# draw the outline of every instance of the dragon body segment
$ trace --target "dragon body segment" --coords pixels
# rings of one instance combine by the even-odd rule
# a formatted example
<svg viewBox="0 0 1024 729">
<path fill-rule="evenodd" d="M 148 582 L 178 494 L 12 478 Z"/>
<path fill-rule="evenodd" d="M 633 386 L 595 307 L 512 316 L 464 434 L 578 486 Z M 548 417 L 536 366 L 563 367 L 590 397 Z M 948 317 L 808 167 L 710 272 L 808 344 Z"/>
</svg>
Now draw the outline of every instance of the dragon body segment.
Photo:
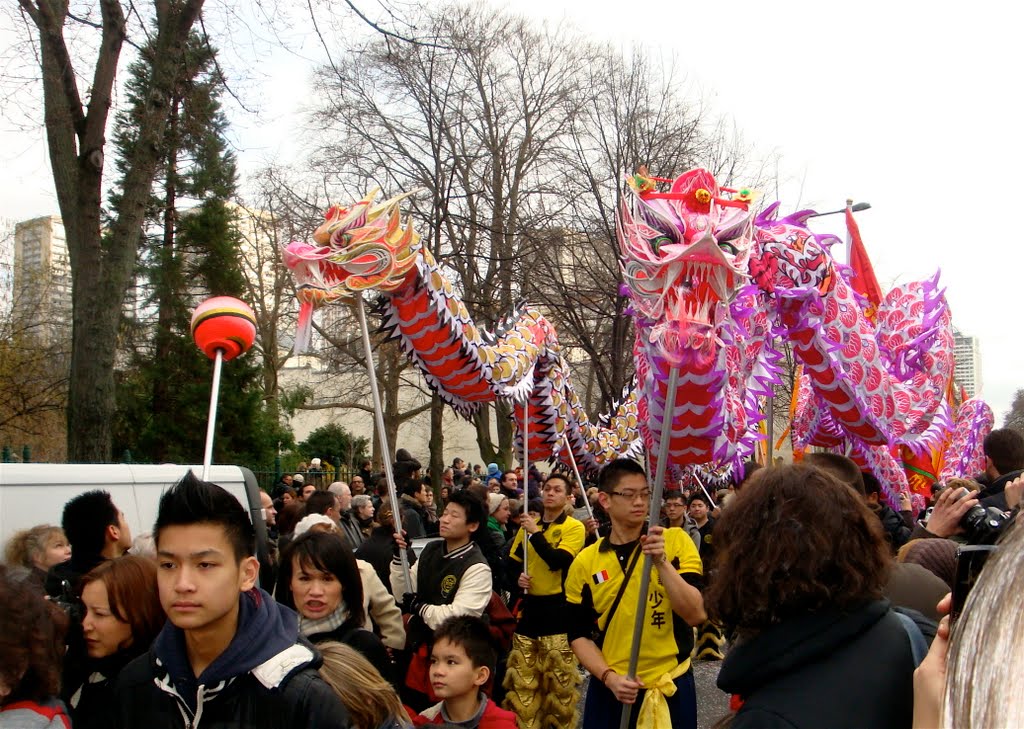
<svg viewBox="0 0 1024 729">
<path fill-rule="evenodd" d="M 696 169 L 670 180 L 648 176 L 644 170 L 632 177 L 617 221 L 623 286 L 635 324 L 636 380 L 613 411 L 596 423 L 590 422 L 572 385 L 570 371 L 552 324 L 535 308 L 523 303 L 493 331 L 477 326 L 449 280 L 409 224 L 402 227 L 397 204 L 404 195 L 374 205 L 374 192 L 349 208 L 331 207 L 312 244 L 292 242 L 283 255 L 295 277 L 301 305 L 299 347 L 308 339 L 301 332 L 314 307 L 371 290 L 381 293 L 384 326 L 445 402 L 469 418 L 487 401 L 512 400 L 520 449 L 524 417 L 528 419 L 530 459 L 562 458 L 563 443 L 569 445 L 581 469 L 592 474 L 613 457 L 646 455 L 653 470 L 661 441 L 661 422 L 669 409 L 669 471 L 678 478 L 703 463 L 720 470 L 737 464 L 754 450 L 762 402 L 778 379 L 780 355 L 774 343 L 788 338 L 805 367 L 793 427 L 794 444 L 846 449 L 899 491 L 907 487 L 897 476 L 890 447 L 904 444 L 920 452 L 944 442 L 951 420 L 945 400 L 953 365 L 949 310 L 935 280 L 911 283 L 891 291 L 872 321 L 828 249 L 834 237 L 814 235 L 807 227 L 808 210 L 777 220 L 775 204 L 755 220 L 750 210 L 751 192 L 719 187 L 708 171 Z M 666 387 L 672 367 L 679 367 L 679 387 L 673 400 Z"/>
</svg>

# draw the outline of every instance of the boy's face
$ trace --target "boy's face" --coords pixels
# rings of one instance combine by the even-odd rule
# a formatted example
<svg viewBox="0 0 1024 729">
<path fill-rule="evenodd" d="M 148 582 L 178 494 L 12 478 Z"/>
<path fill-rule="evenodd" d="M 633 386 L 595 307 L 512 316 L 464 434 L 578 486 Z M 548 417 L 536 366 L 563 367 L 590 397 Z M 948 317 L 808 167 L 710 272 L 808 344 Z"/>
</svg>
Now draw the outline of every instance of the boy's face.
<svg viewBox="0 0 1024 729">
<path fill-rule="evenodd" d="M 708 518 L 708 506 L 703 500 L 694 500 L 689 507 L 689 514 L 694 520 L 702 521 Z"/>
<path fill-rule="evenodd" d="M 453 540 L 458 540 L 469 538 L 472 532 L 476 531 L 478 524 L 467 524 L 465 510 L 460 504 L 448 503 L 439 521 L 439 533 L 442 538 Z"/>
<path fill-rule="evenodd" d="M 254 557 L 245 557 L 239 562 L 221 525 L 201 524 L 166 526 L 157 534 L 158 568 L 158 583 L 161 603 L 171 623 L 184 630 L 210 629 L 236 620 L 240 593 L 253 589 L 258 575 L 258 563 Z"/>
<path fill-rule="evenodd" d="M 486 667 L 475 667 L 462 646 L 455 645 L 444 638 L 433 644 L 430 663 L 429 676 L 435 695 L 442 699 L 458 697 L 471 693 L 475 695 L 488 679 L 491 671 Z"/>
<path fill-rule="evenodd" d="M 607 512 L 614 523 L 622 525 L 628 528 L 633 528 L 642 526 L 648 516 L 649 502 L 651 494 L 646 478 L 640 474 L 628 473 L 621 476 L 611 492 L 601 492 L 599 497 L 601 505 Z"/>
</svg>

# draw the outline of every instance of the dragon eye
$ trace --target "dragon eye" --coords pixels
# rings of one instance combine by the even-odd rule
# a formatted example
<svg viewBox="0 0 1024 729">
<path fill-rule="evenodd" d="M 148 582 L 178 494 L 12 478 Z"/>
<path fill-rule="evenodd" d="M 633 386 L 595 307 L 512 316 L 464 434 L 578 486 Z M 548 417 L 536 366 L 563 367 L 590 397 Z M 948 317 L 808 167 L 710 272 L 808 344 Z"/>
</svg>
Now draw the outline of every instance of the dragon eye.
<svg viewBox="0 0 1024 729">
<path fill-rule="evenodd" d="M 651 247 L 655 253 L 660 253 L 660 247 L 664 245 L 670 245 L 674 243 L 671 237 L 665 236 L 659 236 L 651 240 Z"/>
<path fill-rule="evenodd" d="M 738 252 L 738 249 L 732 244 L 728 242 L 722 242 L 718 243 L 719 248 L 725 253 L 735 256 Z"/>
</svg>

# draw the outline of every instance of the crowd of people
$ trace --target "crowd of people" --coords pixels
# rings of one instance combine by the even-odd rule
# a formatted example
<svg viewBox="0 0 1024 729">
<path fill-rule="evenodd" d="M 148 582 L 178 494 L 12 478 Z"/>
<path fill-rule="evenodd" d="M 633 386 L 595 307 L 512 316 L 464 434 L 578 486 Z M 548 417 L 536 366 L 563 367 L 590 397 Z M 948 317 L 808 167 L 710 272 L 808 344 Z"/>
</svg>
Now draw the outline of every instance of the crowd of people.
<svg viewBox="0 0 1024 729">
<path fill-rule="evenodd" d="M 400 495 L 396 516 L 385 481 L 366 464 L 347 481 L 326 482 L 316 462 L 260 493 L 270 548 L 257 556 L 256 532 L 246 510 L 228 491 L 189 474 L 163 494 L 152 533 L 133 538 L 124 516 L 105 490 L 85 492 L 65 504 L 61 526 L 40 525 L 10 538 L 0 576 L 0 727 L 327 727 L 371 729 L 427 725 L 511 729 L 618 728 L 626 711 L 630 728 L 698 726 L 693 660 L 721 660 L 717 686 L 732 697 L 721 727 L 984 727 L 1024 725 L 1016 668 L 1024 650 L 1015 596 L 1024 566 L 1024 537 L 1016 518 L 1024 485 L 1024 437 L 1014 430 L 996 430 L 985 440 L 986 473 L 934 487 L 928 508 L 916 514 L 909 500 L 887 506 L 884 487 L 845 456 L 813 452 L 794 464 L 746 467 L 743 478 L 717 492 L 700 483 L 668 485 L 657 520 L 649 520 L 652 485 L 642 465 L 624 458 L 606 464 L 589 487 L 562 471 L 510 470 L 453 460 L 436 491 L 416 458 L 400 449 L 392 470 Z M 965 599 L 965 544 L 997 545 Z"/>
</svg>

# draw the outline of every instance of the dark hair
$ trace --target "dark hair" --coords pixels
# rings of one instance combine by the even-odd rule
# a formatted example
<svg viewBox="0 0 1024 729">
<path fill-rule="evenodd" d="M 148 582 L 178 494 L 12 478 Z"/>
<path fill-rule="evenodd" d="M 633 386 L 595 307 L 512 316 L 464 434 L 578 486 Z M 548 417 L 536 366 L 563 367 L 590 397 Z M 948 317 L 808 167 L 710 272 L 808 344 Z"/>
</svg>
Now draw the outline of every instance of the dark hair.
<svg viewBox="0 0 1024 729">
<path fill-rule="evenodd" d="M 22 701 L 40 702 L 59 693 L 61 685 L 61 666 L 65 650 L 63 638 L 68 622 L 63 612 L 53 603 L 45 599 L 31 580 L 17 578 L 14 572 L 0 564 L 0 627 L 0 680 L 10 688 L 11 692 L 2 702 L 6 704 Z"/>
<path fill-rule="evenodd" d="M 992 460 L 992 464 L 1001 476 L 1013 471 L 1024 468 L 1024 436 L 1016 430 L 1006 428 L 993 430 L 985 439 L 983 443 L 983 450 L 985 455 Z"/>
<path fill-rule="evenodd" d="M 846 610 L 880 598 L 889 573 L 889 549 L 879 521 L 860 497 L 828 472 L 803 464 L 771 467 L 735 497 L 716 524 L 715 533 L 717 574 L 705 594 L 709 612 L 716 620 L 736 629 L 743 638 L 797 616 L 829 609 Z"/>
<path fill-rule="evenodd" d="M 614 460 L 602 468 L 599 475 L 597 485 L 599 490 L 606 493 L 613 491 L 624 476 L 634 474 L 646 477 L 646 474 L 642 466 L 634 460 L 625 458 L 620 458 Z"/>
<path fill-rule="evenodd" d="M 552 471 L 543 482 L 545 485 L 553 479 L 561 480 L 564 484 L 564 490 L 568 497 L 572 495 L 575 484 L 574 479 L 569 475 L 559 471 Z"/>
<path fill-rule="evenodd" d="M 157 567 L 153 560 L 138 556 L 127 555 L 102 562 L 83 577 L 79 592 L 92 582 L 101 582 L 106 590 L 111 612 L 116 619 L 130 626 L 133 644 L 138 656 L 145 651 L 155 639 L 167 620 L 160 601 L 157 579 Z"/>
<path fill-rule="evenodd" d="M 305 514 L 319 514 L 324 515 L 329 509 L 338 507 L 335 494 L 329 491 L 316 491 L 307 498 L 305 504 Z"/>
<path fill-rule="evenodd" d="M 276 595 L 278 601 L 291 608 L 295 607 L 290 587 L 296 558 L 302 567 L 311 568 L 334 575 L 341 585 L 343 598 L 348 609 L 350 620 L 356 625 L 362 625 L 365 620 L 365 610 L 363 602 L 363 588 L 358 566 L 353 552 L 343 537 L 336 533 L 310 530 L 292 541 L 282 555 Z"/>
<path fill-rule="evenodd" d="M 297 501 L 293 501 L 282 508 L 278 513 L 276 519 L 279 534 L 284 535 L 289 535 L 293 533 L 296 525 L 303 517 L 305 513 L 305 505 Z"/>
<path fill-rule="evenodd" d="M 665 492 L 663 496 L 663 501 L 667 501 L 671 499 L 677 499 L 681 500 L 686 503 L 683 493 L 679 490 L 674 489 Z"/>
<path fill-rule="evenodd" d="M 481 484 L 474 485 L 471 483 L 464 487 L 463 491 L 472 495 L 480 500 L 481 504 L 486 503 L 488 498 L 489 490 Z M 451 501 L 450 496 L 448 501 Z"/>
<path fill-rule="evenodd" d="M 751 460 L 743 463 L 743 472 L 744 474 L 742 479 L 733 478 L 734 486 L 734 490 L 738 491 L 746 484 L 747 484 L 756 472 L 763 468 L 763 466 L 755 461 Z"/>
<path fill-rule="evenodd" d="M 465 513 L 467 525 L 472 524 L 483 525 L 485 522 L 485 510 L 483 504 L 480 499 L 471 493 L 467 488 L 450 494 L 449 498 L 448 505 L 454 504 L 463 508 Z"/>
<path fill-rule="evenodd" d="M 403 479 L 405 484 L 401 488 L 401 493 L 411 497 L 415 497 L 425 485 L 422 482 L 416 479 L 407 476 Z M 396 475 L 396 481 L 397 479 L 397 473 Z"/>
<path fill-rule="evenodd" d="M 81 494 L 71 499 L 65 504 L 62 515 L 62 527 L 72 547 L 72 553 L 76 558 L 75 562 L 81 562 L 80 558 L 99 555 L 105 547 L 107 526 L 119 526 L 119 513 L 111 498 L 109 492 L 101 490 L 92 490 Z"/>
<path fill-rule="evenodd" d="M 853 460 L 845 456 L 833 453 L 811 453 L 804 456 L 803 463 L 820 469 L 830 474 L 842 483 L 854 489 L 858 494 L 866 495 L 863 475 L 860 469 Z"/>
<path fill-rule="evenodd" d="M 864 471 L 861 474 L 864 486 L 864 495 L 869 496 L 876 493 L 881 498 L 881 485 L 877 478 L 872 473 Z"/>
<path fill-rule="evenodd" d="M 233 495 L 218 485 L 202 481 L 191 470 L 185 476 L 162 495 L 153 532 L 158 549 L 162 530 L 170 526 L 188 526 L 198 524 L 208 524 L 222 527 L 238 561 L 255 555 L 255 530 L 245 510 Z"/>
<path fill-rule="evenodd" d="M 710 508 L 711 504 L 709 498 L 702 493 L 703 492 L 698 491 L 691 495 L 687 500 L 687 504 L 688 506 L 692 505 L 695 501 L 699 501 L 705 504 L 706 507 Z"/>
<path fill-rule="evenodd" d="M 497 649 L 487 625 L 478 617 L 466 616 L 457 616 L 445 620 L 436 630 L 433 637 L 433 644 L 445 639 L 452 644 L 463 648 L 470 660 L 474 668 L 487 667 L 493 674 L 497 658 Z"/>
</svg>

